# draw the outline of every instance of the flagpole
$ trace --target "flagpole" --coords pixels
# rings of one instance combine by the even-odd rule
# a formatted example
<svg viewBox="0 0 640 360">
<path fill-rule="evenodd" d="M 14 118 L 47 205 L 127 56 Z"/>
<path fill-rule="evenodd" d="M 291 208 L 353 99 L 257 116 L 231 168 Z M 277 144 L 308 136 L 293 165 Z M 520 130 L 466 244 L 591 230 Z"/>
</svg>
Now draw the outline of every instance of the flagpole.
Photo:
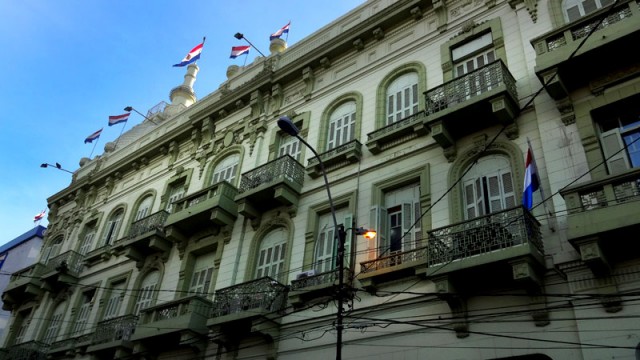
<svg viewBox="0 0 640 360">
<path fill-rule="evenodd" d="M 114 145 L 114 151 L 117 147 L 117 145 L 126 125 L 127 121 L 125 121 L 122 126 L 121 131 Z"/>
<path fill-rule="evenodd" d="M 248 52 L 246 52 L 245 55 L 245 59 L 243 65 L 243 67 L 245 67 L 248 56 Z"/>
<path fill-rule="evenodd" d="M 89 159 L 91 159 L 93 153 L 97 145 L 97 141 L 98 142 L 100 137 L 99 136 L 97 140 L 96 138 L 96 142 L 95 142 L 91 152 L 89 156 Z"/>
<path fill-rule="evenodd" d="M 287 31 L 286 37 L 285 41 L 288 42 L 288 37 L 289 31 Z M 289 21 L 288 25 L 290 28 L 291 21 Z"/>
</svg>

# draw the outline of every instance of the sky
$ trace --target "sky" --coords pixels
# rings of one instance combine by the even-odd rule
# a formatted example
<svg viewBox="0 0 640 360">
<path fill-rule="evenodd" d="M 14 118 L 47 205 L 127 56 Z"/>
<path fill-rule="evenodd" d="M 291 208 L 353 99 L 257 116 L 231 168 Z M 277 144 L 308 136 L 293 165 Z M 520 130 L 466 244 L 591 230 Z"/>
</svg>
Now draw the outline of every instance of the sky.
<svg viewBox="0 0 640 360">
<path fill-rule="evenodd" d="M 47 199 L 71 184 L 71 172 L 78 169 L 81 157 L 94 157 L 104 152 L 104 144 L 117 138 L 124 126 L 125 131 L 142 122 L 145 118 L 133 112 L 125 125 L 107 126 L 109 116 L 123 114 L 124 107 L 131 106 L 142 113 L 168 98 L 171 89 L 182 84 L 186 68 L 172 67 L 206 36 L 201 58 L 197 63 L 200 68 L 194 88 L 197 97 L 202 98 L 214 91 L 226 80 L 226 70 L 229 65 L 244 65 L 245 56 L 230 60 L 231 46 L 249 45 L 233 36 L 239 32 L 264 54 L 269 54 L 269 35 L 291 22 L 289 33 L 282 36 L 291 46 L 363 3 L 363 0 L 310 1 L 298 0 L 263 1 L 253 0 L 238 2 L 207 0 L 180 1 L 150 0 L 0 0 L 0 127 L 0 246 L 35 227 L 34 216 L 47 208 Z M 101 137 L 93 143 L 84 144 L 84 138 L 104 127 Z M 259 53 L 252 48 L 245 63 L 250 64 Z M 53 167 L 41 168 L 42 163 L 61 164 L 62 171 Z M 48 226 L 45 216 L 39 225 Z"/>
</svg>

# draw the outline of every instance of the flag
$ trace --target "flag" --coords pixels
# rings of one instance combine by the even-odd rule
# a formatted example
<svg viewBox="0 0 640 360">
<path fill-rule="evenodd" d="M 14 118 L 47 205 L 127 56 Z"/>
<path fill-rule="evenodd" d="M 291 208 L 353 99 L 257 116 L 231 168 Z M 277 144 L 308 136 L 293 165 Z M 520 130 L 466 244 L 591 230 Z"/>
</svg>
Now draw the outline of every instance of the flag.
<svg viewBox="0 0 640 360">
<path fill-rule="evenodd" d="M 524 189 L 522 203 L 526 208 L 530 210 L 533 204 L 533 193 L 539 189 L 540 189 L 540 180 L 532 150 L 529 144 L 526 159 L 525 168 Z"/>
<path fill-rule="evenodd" d="M 204 43 L 204 42 L 196 46 L 192 49 L 189 52 L 183 59 L 180 63 L 172 65 L 175 67 L 182 67 L 190 64 L 200 59 L 200 55 L 202 51 Z"/>
<path fill-rule="evenodd" d="M 0 269 L 1 269 L 7 257 L 8 253 L 6 252 L 1 255 L 0 256 Z"/>
<path fill-rule="evenodd" d="M 44 217 L 46 210 L 42 210 L 41 212 L 34 216 L 34 217 L 33 221 L 35 222 L 39 221 Z"/>
<path fill-rule="evenodd" d="M 130 116 L 130 113 L 124 113 L 126 114 L 111 116 L 109 116 L 109 120 L 108 125 L 111 126 L 121 123 L 125 122 L 127 121 L 129 116 Z"/>
<path fill-rule="evenodd" d="M 231 52 L 230 58 L 232 58 L 232 59 L 244 54 L 248 54 L 249 52 L 250 46 L 233 46 Z"/>
<path fill-rule="evenodd" d="M 290 24 L 290 20 L 289 23 L 274 33 L 270 35 L 270 40 L 272 40 L 276 38 L 280 38 L 284 33 L 287 33 L 288 35 Z"/>
<path fill-rule="evenodd" d="M 93 133 L 86 138 L 84 142 L 86 145 L 86 143 L 90 143 L 94 140 L 98 139 L 99 138 L 101 133 L 104 130 L 102 129 L 99 130 Z"/>
</svg>

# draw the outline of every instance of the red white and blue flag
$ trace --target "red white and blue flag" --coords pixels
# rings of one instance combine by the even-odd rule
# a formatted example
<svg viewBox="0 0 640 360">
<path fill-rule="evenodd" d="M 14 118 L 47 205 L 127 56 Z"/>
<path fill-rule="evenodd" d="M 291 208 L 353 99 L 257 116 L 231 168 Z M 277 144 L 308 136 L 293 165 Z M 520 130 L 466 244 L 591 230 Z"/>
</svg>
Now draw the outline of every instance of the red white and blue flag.
<svg viewBox="0 0 640 360">
<path fill-rule="evenodd" d="M 289 20 L 289 23 L 274 33 L 270 35 L 270 40 L 272 40 L 276 38 L 280 38 L 284 33 L 287 33 L 288 35 L 290 24 L 291 23 Z"/>
<path fill-rule="evenodd" d="M 36 222 L 40 221 L 44 216 L 46 211 L 47 210 L 42 210 L 41 212 L 34 216 L 34 217 L 33 221 Z"/>
<path fill-rule="evenodd" d="M 231 52 L 230 58 L 232 58 L 232 59 L 244 54 L 248 54 L 249 52 L 250 46 L 233 46 Z"/>
<path fill-rule="evenodd" d="M 84 141 L 85 145 L 87 143 L 90 143 L 95 140 L 99 138 L 103 129 L 101 129 L 97 131 L 88 136 Z"/>
<path fill-rule="evenodd" d="M 125 122 L 127 121 L 129 116 L 130 116 L 130 113 L 124 113 L 126 114 L 111 116 L 109 116 L 109 120 L 108 125 L 111 126 L 121 123 Z"/>
<path fill-rule="evenodd" d="M 533 193 L 540 189 L 540 181 L 538 172 L 535 160 L 532 149 L 529 144 L 527 153 L 526 160 L 524 184 L 524 189 L 522 202 L 523 206 L 529 210 L 532 208 L 533 202 Z"/>
<path fill-rule="evenodd" d="M 190 64 L 200 59 L 200 56 L 203 49 L 204 41 L 203 42 L 196 46 L 192 49 L 189 52 L 183 59 L 180 63 L 172 65 L 175 67 L 182 67 Z"/>
</svg>

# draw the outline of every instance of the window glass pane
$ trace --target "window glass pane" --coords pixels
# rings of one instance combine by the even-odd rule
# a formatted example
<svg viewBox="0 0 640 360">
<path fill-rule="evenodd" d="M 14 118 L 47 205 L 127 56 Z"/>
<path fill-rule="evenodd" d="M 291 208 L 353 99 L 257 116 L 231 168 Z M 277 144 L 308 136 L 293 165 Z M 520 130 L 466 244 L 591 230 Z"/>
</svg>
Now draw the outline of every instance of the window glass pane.
<svg viewBox="0 0 640 360">
<path fill-rule="evenodd" d="M 596 10 L 597 8 L 597 6 L 595 0 L 586 0 L 582 2 L 582 4 L 586 15 Z"/>
<path fill-rule="evenodd" d="M 624 141 L 627 146 L 627 150 L 632 167 L 640 167 L 640 130 L 632 133 L 628 133 L 623 137 Z"/>
<path fill-rule="evenodd" d="M 567 15 L 569 23 L 570 22 L 572 22 L 580 18 L 581 16 L 580 10 L 578 6 L 576 5 L 566 10 Z"/>
</svg>

